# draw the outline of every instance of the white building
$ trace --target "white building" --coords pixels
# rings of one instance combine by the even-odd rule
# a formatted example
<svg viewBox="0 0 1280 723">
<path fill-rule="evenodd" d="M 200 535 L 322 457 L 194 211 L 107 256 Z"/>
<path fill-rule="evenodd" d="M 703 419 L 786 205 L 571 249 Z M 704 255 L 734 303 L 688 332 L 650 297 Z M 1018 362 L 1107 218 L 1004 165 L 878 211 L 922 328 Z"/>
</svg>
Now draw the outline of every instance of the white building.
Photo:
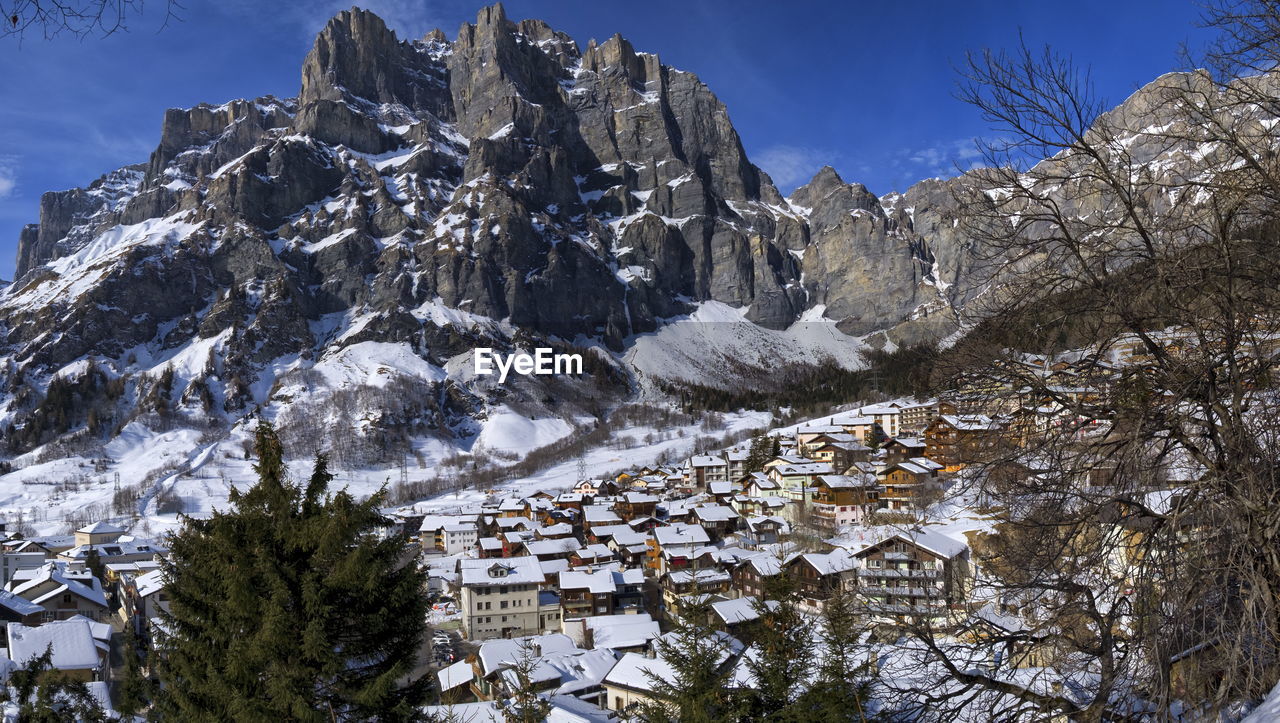
<svg viewBox="0 0 1280 723">
<path fill-rule="evenodd" d="M 541 626 L 539 614 L 539 587 L 545 583 L 545 576 L 537 558 L 529 556 L 501 559 L 463 559 L 458 562 L 460 597 L 459 602 L 463 617 L 463 630 L 471 640 L 514 637 L 539 633 Z"/>
</svg>

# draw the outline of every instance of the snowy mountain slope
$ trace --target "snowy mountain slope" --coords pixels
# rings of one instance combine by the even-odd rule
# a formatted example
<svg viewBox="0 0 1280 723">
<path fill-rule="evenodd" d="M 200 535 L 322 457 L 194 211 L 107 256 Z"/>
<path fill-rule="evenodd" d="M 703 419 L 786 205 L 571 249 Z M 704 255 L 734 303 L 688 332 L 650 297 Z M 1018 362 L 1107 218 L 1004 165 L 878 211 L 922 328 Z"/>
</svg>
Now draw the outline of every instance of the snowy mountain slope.
<svg viewBox="0 0 1280 723">
<path fill-rule="evenodd" d="M 331 19 L 304 61 L 298 97 L 243 100 L 167 111 L 158 146 L 146 162 L 108 173 L 87 187 L 43 196 L 40 222 L 23 230 L 15 283 L 0 287 L 0 432 L 0 491 L 12 488 L 15 507 L 41 498 L 39 481 L 84 475 L 83 466 L 140 489 L 142 507 L 170 486 L 162 471 L 170 465 L 229 470 L 257 416 L 275 421 L 295 458 L 329 448 L 343 470 L 387 470 L 408 459 L 423 467 L 460 451 L 515 455 L 563 438 L 628 398 L 658 399 L 665 381 L 733 387 L 781 366 L 830 362 L 854 369 L 869 334 L 877 345 L 943 338 L 956 330 L 956 313 L 991 283 L 958 228 L 955 190 L 967 179 L 931 180 L 881 199 L 826 168 L 786 199 L 747 158 L 722 103 L 692 74 L 672 68 L 617 37 L 583 48 L 539 21 L 513 22 L 495 5 L 449 40 L 440 32 L 402 42 L 371 13 L 353 9 Z M 472 349 L 527 350 L 541 345 L 584 355 L 583 377 L 515 378 L 502 385 L 472 372 Z M 1116 112 L 1139 123 L 1128 150 L 1149 167 L 1176 173 L 1177 157 L 1206 149 L 1149 150 L 1141 129 L 1150 126 L 1141 92 Z M 207 510 L 197 486 L 183 505 Z"/>
</svg>

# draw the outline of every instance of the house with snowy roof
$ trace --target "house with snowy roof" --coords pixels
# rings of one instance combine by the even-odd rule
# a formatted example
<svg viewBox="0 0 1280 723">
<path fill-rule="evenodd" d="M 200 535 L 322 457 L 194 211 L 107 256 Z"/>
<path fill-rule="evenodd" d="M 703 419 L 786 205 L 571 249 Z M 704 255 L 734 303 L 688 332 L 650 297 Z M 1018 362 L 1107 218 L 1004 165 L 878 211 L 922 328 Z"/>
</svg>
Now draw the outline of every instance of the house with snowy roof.
<svg viewBox="0 0 1280 723">
<path fill-rule="evenodd" d="M 74 680 L 87 682 L 103 679 L 110 646 L 104 648 L 94 636 L 93 622 L 85 618 L 49 621 L 37 627 L 30 627 L 17 623 L 8 623 L 6 627 L 9 659 L 19 668 L 25 668 L 48 650 L 51 654 L 50 666 Z"/>
<path fill-rule="evenodd" d="M 632 653 L 627 653 L 620 657 L 603 681 L 607 709 L 624 716 L 634 712 L 642 705 L 657 700 L 656 690 L 657 680 L 675 684 L 678 675 L 675 668 L 658 653 L 653 657 Z M 741 642 L 724 631 L 718 631 L 704 642 L 718 649 L 713 651 L 719 661 L 719 672 L 724 673 L 737 662 L 744 648 Z M 661 638 L 670 641 L 669 633 Z M 655 643 L 655 647 L 661 648 L 661 644 Z"/>
<path fill-rule="evenodd" d="M 838 590 L 851 588 L 854 579 L 856 562 L 847 551 L 839 548 L 825 553 L 808 553 L 794 555 L 783 563 L 782 568 L 783 574 L 789 575 L 794 582 L 800 601 L 800 608 L 812 612 L 820 612 L 827 602 Z"/>
<path fill-rule="evenodd" d="M 1001 423 L 985 415 L 968 414 L 964 415 L 940 415 L 923 431 L 926 447 L 925 456 L 943 465 L 943 470 L 947 472 L 957 471 L 972 463 L 985 460 L 999 441 L 1001 430 Z"/>
<path fill-rule="evenodd" d="M 696 455 L 689 458 L 685 464 L 684 475 L 688 484 L 699 490 L 705 490 L 710 482 L 721 482 L 730 481 L 730 464 L 724 457 L 713 455 Z"/>
<path fill-rule="evenodd" d="M 916 528 L 911 530 L 892 531 L 872 542 L 851 549 L 851 554 L 857 561 L 857 591 L 867 602 L 867 609 L 878 621 L 891 622 L 907 616 L 926 616 L 940 621 L 950 615 L 952 610 L 962 609 L 972 585 L 969 544 L 966 540 L 928 528 Z"/>
<path fill-rule="evenodd" d="M 534 634 L 541 631 L 539 591 L 547 580 L 537 558 L 532 555 L 502 559 L 460 559 L 457 563 L 459 595 L 459 604 L 462 614 L 462 628 L 469 639 L 476 640 Z"/>
<path fill-rule="evenodd" d="M 881 506 L 885 509 L 895 511 L 908 511 L 921 509 L 926 503 L 922 497 L 923 493 L 936 488 L 938 468 L 936 464 L 925 465 L 912 460 L 896 462 L 880 471 L 880 481 L 882 488 L 880 494 Z"/>
<path fill-rule="evenodd" d="M 101 521 L 84 526 L 74 532 L 74 545 L 78 546 L 102 544 L 116 541 L 127 532 L 125 528 L 109 523 Z"/>
<path fill-rule="evenodd" d="M 653 640 L 661 635 L 660 624 L 647 613 L 637 612 L 630 614 L 597 615 L 589 617 L 565 620 L 563 628 L 567 634 L 581 641 L 581 646 L 592 649 L 609 649 L 621 654 L 627 652 L 642 652 L 648 649 Z"/>
<path fill-rule="evenodd" d="M 660 577 L 659 584 L 662 594 L 663 608 L 669 616 L 678 614 L 681 599 L 694 596 L 711 601 L 728 598 L 731 590 L 732 577 L 729 573 L 717 568 L 671 570 Z"/>
<path fill-rule="evenodd" d="M 10 581 L 8 588 L 10 592 L 43 608 L 42 620 L 46 621 L 67 619 L 76 615 L 82 615 L 93 620 L 102 620 L 109 615 L 107 600 L 100 581 L 89 571 L 71 569 L 66 562 L 50 561 L 35 569 L 18 571 Z"/>
<path fill-rule="evenodd" d="M 875 475 L 859 473 L 839 475 L 819 475 L 815 480 L 808 509 L 810 524 L 821 533 L 832 534 L 841 527 L 859 522 L 880 506 L 881 489 Z"/>
</svg>

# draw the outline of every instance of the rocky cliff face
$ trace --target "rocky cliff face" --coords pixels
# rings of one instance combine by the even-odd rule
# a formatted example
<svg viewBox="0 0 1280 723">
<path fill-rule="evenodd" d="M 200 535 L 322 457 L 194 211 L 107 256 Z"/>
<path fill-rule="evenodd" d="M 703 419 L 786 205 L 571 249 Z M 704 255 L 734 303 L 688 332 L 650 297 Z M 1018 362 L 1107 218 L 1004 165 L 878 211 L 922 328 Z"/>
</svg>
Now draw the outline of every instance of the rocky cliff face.
<svg viewBox="0 0 1280 723">
<path fill-rule="evenodd" d="M 50 379 L 90 360 L 129 383 L 135 405 L 148 394 L 161 368 L 177 369 L 176 408 L 193 401 L 230 418 L 286 399 L 307 370 L 326 369 L 352 347 L 377 348 L 390 374 L 408 373 L 385 345 L 405 350 L 431 370 L 416 375 L 436 389 L 426 424 L 457 432 L 489 400 L 447 370 L 450 360 L 477 342 L 500 347 L 541 339 L 576 340 L 621 351 L 629 339 L 709 300 L 747 309 L 746 319 L 776 330 L 824 314 L 851 335 L 889 329 L 908 341 L 950 332 L 952 304 L 969 296 L 964 242 L 954 236 L 947 181 L 924 182 L 900 196 L 883 199 L 825 169 L 787 200 L 747 158 L 723 104 L 695 75 L 666 66 L 619 36 L 584 48 L 536 19 L 514 22 L 495 4 L 449 41 L 438 30 L 416 41 L 401 41 L 371 12 L 344 11 L 330 21 L 303 62 L 300 93 L 292 99 L 261 98 L 166 112 L 159 144 L 147 162 L 110 173 L 83 189 L 44 194 L 39 221 L 21 234 L 16 282 L 0 293 L 0 366 L 11 371 L 0 383 L 0 421 L 25 429 Z"/>
</svg>

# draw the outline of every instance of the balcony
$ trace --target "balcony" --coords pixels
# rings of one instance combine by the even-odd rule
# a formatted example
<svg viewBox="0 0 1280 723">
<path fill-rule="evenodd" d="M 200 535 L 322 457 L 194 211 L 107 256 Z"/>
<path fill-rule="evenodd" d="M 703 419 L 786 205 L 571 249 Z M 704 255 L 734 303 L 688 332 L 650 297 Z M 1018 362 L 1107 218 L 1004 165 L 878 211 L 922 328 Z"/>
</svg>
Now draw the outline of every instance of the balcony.
<svg viewBox="0 0 1280 723">
<path fill-rule="evenodd" d="M 936 616 L 945 614 L 948 608 L 942 604 L 919 604 L 915 605 L 877 604 L 868 604 L 867 611 L 873 614 L 902 615 L 927 615 Z"/>
<path fill-rule="evenodd" d="M 858 576 L 863 577 L 904 578 L 914 578 L 935 579 L 939 577 L 940 571 L 936 569 L 914 569 L 908 570 L 889 568 L 862 568 L 858 570 Z"/>
<path fill-rule="evenodd" d="M 858 590 L 861 594 L 871 596 L 885 596 L 889 595 L 911 597 L 942 598 L 944 591 L 935 587 L 891 587 L 869 586 L 859 586 Z"/>
</svg>

